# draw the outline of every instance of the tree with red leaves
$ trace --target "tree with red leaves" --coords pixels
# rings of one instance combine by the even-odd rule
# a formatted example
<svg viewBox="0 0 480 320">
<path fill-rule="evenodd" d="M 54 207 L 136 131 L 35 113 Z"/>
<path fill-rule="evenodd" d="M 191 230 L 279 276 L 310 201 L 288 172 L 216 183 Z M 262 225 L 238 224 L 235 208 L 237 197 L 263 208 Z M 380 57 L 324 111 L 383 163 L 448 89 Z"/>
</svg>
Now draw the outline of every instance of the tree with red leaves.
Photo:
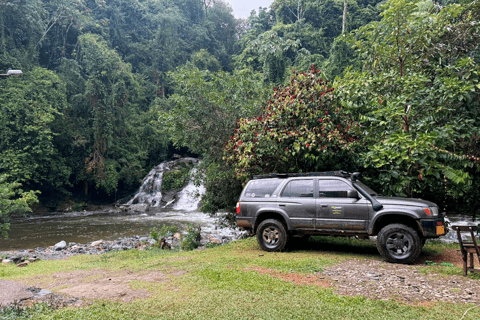
<svg viewBox="0 0 480 320">
<path fill-rule="evenodd" d="M 312 66 L 311 70 L 307 73 L 294 72 L 289 85 L 275 88 L 271 98 L 263 108 L 262 116 L 250 119 L 239 119 L 234 133 L 225 145 L 225 160 L 234 166 L 237 177 L 242 180 L 248 179 L 254 174 L 273 172 L 303 172 L 342 169 L 347 170 L 355 167 L 355 151 L 359 144 L 359 138 L 360 128 L 336 101 L 334 89 L 329 82 L 320 77 L 321 72 Z"/>
</svg>

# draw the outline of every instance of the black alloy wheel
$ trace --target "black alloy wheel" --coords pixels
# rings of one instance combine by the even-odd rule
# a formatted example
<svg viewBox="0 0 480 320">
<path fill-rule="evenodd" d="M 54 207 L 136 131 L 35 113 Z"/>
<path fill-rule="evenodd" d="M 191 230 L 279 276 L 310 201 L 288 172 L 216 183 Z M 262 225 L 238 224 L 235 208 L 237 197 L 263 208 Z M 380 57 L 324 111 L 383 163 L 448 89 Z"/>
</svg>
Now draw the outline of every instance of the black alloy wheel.
<svg viewBox="0 0 480 320">
<path fill-rule="evenodd" d="M 266 251 L 275 252 L 281 251 L 285 249 L 288 239 L 288 235 L 285 226 L 280 221 L 273 219 L 268 219 L 262 222 L 261 222 L 256 232 L 257 240 L 261 248 Z"/>
<path fill-rule="evenodd" d="M 422 242 L 417 232 L 410 227 L 403 224 L 390 224 L 381 229 L 377 238 L 377 248 L 379 252 L 388 262 L 408 264 L 412 263 L 417 259 L 421 252 L 422 246 L 423 248 Z"/>
</svg>

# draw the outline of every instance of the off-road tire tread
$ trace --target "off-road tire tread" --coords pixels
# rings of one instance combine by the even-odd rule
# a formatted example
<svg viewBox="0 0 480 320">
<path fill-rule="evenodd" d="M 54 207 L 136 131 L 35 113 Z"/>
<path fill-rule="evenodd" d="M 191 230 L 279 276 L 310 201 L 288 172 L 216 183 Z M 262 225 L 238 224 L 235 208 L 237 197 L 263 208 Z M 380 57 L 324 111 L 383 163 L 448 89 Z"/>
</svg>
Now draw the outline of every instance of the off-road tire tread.
<svg viewBox="0 0 480 320">
<path fill-rule="evenodd" d="M 412 228 L 406 225 L 399 223 L 394 223 L 386 226 L 381 229 L 377 236 L 377 249 L 382 257 L 388 262 L 394 263 L 409 264 L 413 264 L 420 254 L 423 246 L 422 241 L 420 237 L 417 232 Z M 388 233 L 401 230 L 409 232 L 412 236 L 414 241 L 413 248 L 409 256 L 403 259 L 397 259 L 389 255 L 388 249 L 385 246 Z"/>
<path fill-rule="evenodd" d="M 285 250 L 288 242 L 288 233 L 287 233 L 285 225 L 281 222 L 275 219 L 268 219 L 261 222 L 257 229 L 256 235 L 258 244 L 263 249 L 261 250 L 272 252 L 280 252 Z M 282 238 L 279 244 L 279 245 L 274 248 L 270 248 L 265 246 L 263 242 L 262 236 L 263 230 L 265 227 L 272 224 L 276 226 L 280 231 L 282 235 Z"/>
</svg>

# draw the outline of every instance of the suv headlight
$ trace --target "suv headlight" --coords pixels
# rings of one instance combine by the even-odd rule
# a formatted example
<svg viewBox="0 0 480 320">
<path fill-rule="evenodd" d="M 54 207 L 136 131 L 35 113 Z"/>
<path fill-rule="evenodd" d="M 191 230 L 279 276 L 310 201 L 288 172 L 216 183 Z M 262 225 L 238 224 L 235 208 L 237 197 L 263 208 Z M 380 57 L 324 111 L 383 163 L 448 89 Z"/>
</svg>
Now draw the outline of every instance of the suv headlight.
<svg viewBox="0 0 480 320">
<path fill-rule="evenodd" d="M 437 217 L 438 215 L 438 207 L 429 207 L 424 209 L 425 213 L 429 216 Z"/>
</svg>

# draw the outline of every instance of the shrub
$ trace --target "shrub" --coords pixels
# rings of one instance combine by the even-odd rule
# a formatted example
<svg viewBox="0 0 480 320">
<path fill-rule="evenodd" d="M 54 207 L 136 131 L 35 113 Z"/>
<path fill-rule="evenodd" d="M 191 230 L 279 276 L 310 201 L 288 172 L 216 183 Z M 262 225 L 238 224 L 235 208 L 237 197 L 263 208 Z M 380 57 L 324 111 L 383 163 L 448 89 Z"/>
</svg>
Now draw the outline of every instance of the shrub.
<svg viewBox="0 0 480 320">
<path fill-rule="evenodd" d="M 189 225 L 187 231 L 186 235 L 183 236 L 183 240 L 181 244 L 181 246 L 182 250 L 186 251 L 190 251 L 195 249 L 199 247 L 201 238 L 201 234 L 200 233 L 201 229 L 200 227 L 196 227 L 192 225 Z"/>
<path fill-rule="evenodd" d="M 178 227 L 174 225 L 168 225 L 162 224 L 160 228 L 155 227 L 150 230 L 150 237 L 156 241 L 158 241 L 157 242 L 163 238 L 165 238 L 174 234 L 174 233 L 178 232 Z"/>
<path fill-rule="evenodd" d="M 262 115 L 252 119 L 239 119 L 235 130 L 229 141 L 225 145 L 225 161 L 233 166 L 238 180 L 247 181 L 252 175 L 270 172 L 300 172 L 333 170 L 337 169 L 350 170 L 356 166 L 356 159 L 361 128 L 337 102 L 330 82 L 320 77 L 320 71 L 312 67 L 309 73 L 294 73 L 289 85 L 275 88 L 271 98 L 264 107 Z"/>
<path fill-rule="evenodd" d="M 162 183 L 162 190 L 166 191 L 180 189 L 189 181 L 190 175 L 189 175 L 192 165 L 186 165 L 182 163 L 181 166 L 178 170 L 173 170 L 165 172 Z"/>
</svg>

